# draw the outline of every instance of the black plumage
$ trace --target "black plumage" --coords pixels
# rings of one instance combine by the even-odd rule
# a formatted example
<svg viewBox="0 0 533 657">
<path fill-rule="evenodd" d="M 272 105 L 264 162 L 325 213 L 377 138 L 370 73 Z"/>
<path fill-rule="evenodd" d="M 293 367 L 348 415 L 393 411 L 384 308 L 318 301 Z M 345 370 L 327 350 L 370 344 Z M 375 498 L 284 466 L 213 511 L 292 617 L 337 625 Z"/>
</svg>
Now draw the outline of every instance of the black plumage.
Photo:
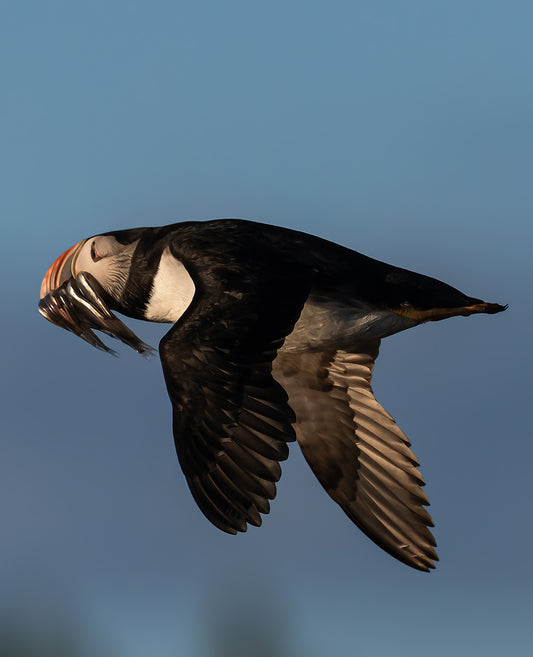
<svg viewBox="0 0 533 657">
<path fill-rule="evenodd" d="M 41 290 L 40 309 L 47 319 L 106 349 L 90 329 L 99 329 L 117 337 L 142 352 L 148 348 L 113 315 L 113 310 L 135 318 L 175 322 L 160 344 L 160 356 L 173 411 L 173 431 L 179 461 L 197 505 L 216 527 L 233 534 L 261 524 L 261 514 L 268 513 L 281 473 L 280 462 L 288 457 L 288 444 L 297 438 L 306 459 L 321 484 L 354 523 L 378 545 L 404 563 L 421 570 L 432 568 L 437 557 L 422 477 L 408 439 L 374 397 L 371 386 L 372 371 L 382 338 L 420 323 L 457 315 L 500 312 L 505 307 L 470 297 L 440 281 L 374 260 L 344 247 L 297 231 L 239 220 L 218 220 L 115 232 L 82 241 L 60 256 L 47 272 Z M 79 281 L 94 281 L 86 290 Z"/>
</svg>

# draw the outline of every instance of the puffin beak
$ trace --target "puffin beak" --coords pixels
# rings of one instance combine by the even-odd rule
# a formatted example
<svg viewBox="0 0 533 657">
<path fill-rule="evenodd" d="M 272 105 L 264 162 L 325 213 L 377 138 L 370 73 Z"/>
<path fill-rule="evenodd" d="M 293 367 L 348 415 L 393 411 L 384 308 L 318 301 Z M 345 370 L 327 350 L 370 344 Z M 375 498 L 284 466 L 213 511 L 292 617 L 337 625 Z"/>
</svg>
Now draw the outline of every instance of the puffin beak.
<svg viewBox="0 0 533 657">
<path fill-rule="evenodd" d="M 46 273 L 41 286 L 40 293 L 39 312 L 50 322 L 73 333 L 97 348 L 116 356 L 116 352 L 103 343 L 93 330 L 95 329 L 120 340 L 142 355 L 149 356 L 154 352 L 153 348 L 143 342 L 113 314 L 107 304 L 108 296 L 96 278 L 89 273 L 83 271 L 77 272 L 75 266 L 77 254 L 87 240 L 79 242 L 59 256 L 52 264 Z"/>
<path fill-rule="evenodd" d="M 47 271 L 42 282 L 40 292 L 40 299 L 44 298 L 51 291 L 56 289 L 69 278 L 73 275 L 72 265 L 78 252 L 87 240 L 82 240 L 67 250 L 54 261 Z"/>
</svg>

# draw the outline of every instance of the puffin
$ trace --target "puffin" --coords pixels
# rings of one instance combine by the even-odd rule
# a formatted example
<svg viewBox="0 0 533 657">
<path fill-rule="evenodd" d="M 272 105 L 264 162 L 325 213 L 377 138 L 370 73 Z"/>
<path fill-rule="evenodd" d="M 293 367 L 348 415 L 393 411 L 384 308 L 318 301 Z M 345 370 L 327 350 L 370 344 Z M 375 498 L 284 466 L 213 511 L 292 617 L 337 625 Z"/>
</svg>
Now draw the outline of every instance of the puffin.
<svg viewBox="0 0 533 657">
<path fill-rule="evenodd" d="M 495 314 L 508 307 L 471 297 L 437 279 L 387 264 L 337 244 L 303 232 L 240 219 L 223 219 L 108 232 L 79 241 L 56 259 L 46 273 L 41 286 L 39 311 L 47 320 L 71 332 L 98 348 L 115 354 L 94 331 L 116 338 L 146 357 L 154 351 L 114 314 L 173 325 L 159 342 L 159 355 L 172 408 L 174 441 L 179 462 L 197 506 L 215 527 L 230 534 L 247 531 L 248 525 L 260 526 L 263 514 L 268 514 L 281 474 L 280 463 L 288 457 L 288 443 L 297 441 L 309 466 L 325 490 L 360 530 L 390 555 L 418 571 L 430 571 L 438 560 L 423 478 L 408 439 L 388 412 L 375 400 L 370 381 L 382 338 L 426 322 L 481 313 Z"/>
</svg>

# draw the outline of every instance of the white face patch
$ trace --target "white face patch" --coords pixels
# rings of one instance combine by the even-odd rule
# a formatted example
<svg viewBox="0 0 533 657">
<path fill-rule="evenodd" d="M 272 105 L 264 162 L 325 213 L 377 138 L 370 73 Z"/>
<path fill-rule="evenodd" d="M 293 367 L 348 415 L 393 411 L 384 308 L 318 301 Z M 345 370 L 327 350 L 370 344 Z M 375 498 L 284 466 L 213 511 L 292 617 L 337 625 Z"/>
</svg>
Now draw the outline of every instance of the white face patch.
<svg viewBox="0 0 533 657">
<path fill-rule="evenodd" d="M 84 241 L 76 252 L 71 265 L 71 274 L 75 276 L 82 271 L 92 274 L 114 299 L 118 301 L 124 289 L 130 269 L 132 257 L 139 240 L 127 245 L 122 245 L 113 236 L 95 236 Z"/>
<path fill-rule="evenodd" d="M 168 246 L 162 254 L 157 272 L 154 279 L 150 296 L 147 306 L 145 316 L 147 320 L 158 322 L 176 322 L 190 305 L 195 293 L 195 286 L 193 281 L 183 264 L 172 255 Z"/>
</svg>

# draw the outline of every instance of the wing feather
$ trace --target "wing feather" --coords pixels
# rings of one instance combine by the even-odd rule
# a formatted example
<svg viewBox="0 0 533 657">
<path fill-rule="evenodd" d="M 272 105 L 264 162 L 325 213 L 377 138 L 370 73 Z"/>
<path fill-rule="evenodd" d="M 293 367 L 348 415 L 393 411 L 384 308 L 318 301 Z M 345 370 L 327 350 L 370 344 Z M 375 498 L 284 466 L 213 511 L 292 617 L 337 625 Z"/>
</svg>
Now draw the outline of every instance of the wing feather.
<svg viewBox="0 0 533 657">
<path fill-rule="evenodd" d="M 264 276 L 264 269 L 247 266 L 242 254 L 233 262 L 243 270 L 234 275 L 228 263 L 226 250 L 224 262 L 204 260 L 200 269 L 191 266 L 197 293 L 190 307 L 160 343 L 160 355 L 168 391 L 173 407 L 173 430 L 178 458 L 193 496 L 203 513 L 215 526 L 229 533 L 246 531 L 247 524 L 261 525 L 261 513 L 268 513 L 281 473 L 280 462 L 288 457 L 288 443 L 296 439 L 292 423 L 295 419 L 286 393 L 272 375 L 272 361 L 297 320 L 309 289 L 296 275 L 287 284 L 283 271 L 274 270 L 270 279 Z M 204 258 L 215 258 L 211 252 Z"/>
<path fill-rule="evenodd" d="M 398 559 L 417 569 L 428 571 L 438 558 L 434 549 L 435 541 L 427 526 L 434 526 L 426 507 L 429 503 L 423 490 L 424 480 L 417 468 L 418 462 L 410 447 L 409 441 L 390 415 L 375 399 L 371 386 L 373 366 L 378 353 L 379 342 L 361 346 L 356 352 L 337 351 L 308 354 L 279 354 L 274 364 L 274 374 L 288 392 L 290 403 L 297 416 L 296 432 L 303 454 L 322 485 L 356 525 L 375 542 Z"/>
</svg>

